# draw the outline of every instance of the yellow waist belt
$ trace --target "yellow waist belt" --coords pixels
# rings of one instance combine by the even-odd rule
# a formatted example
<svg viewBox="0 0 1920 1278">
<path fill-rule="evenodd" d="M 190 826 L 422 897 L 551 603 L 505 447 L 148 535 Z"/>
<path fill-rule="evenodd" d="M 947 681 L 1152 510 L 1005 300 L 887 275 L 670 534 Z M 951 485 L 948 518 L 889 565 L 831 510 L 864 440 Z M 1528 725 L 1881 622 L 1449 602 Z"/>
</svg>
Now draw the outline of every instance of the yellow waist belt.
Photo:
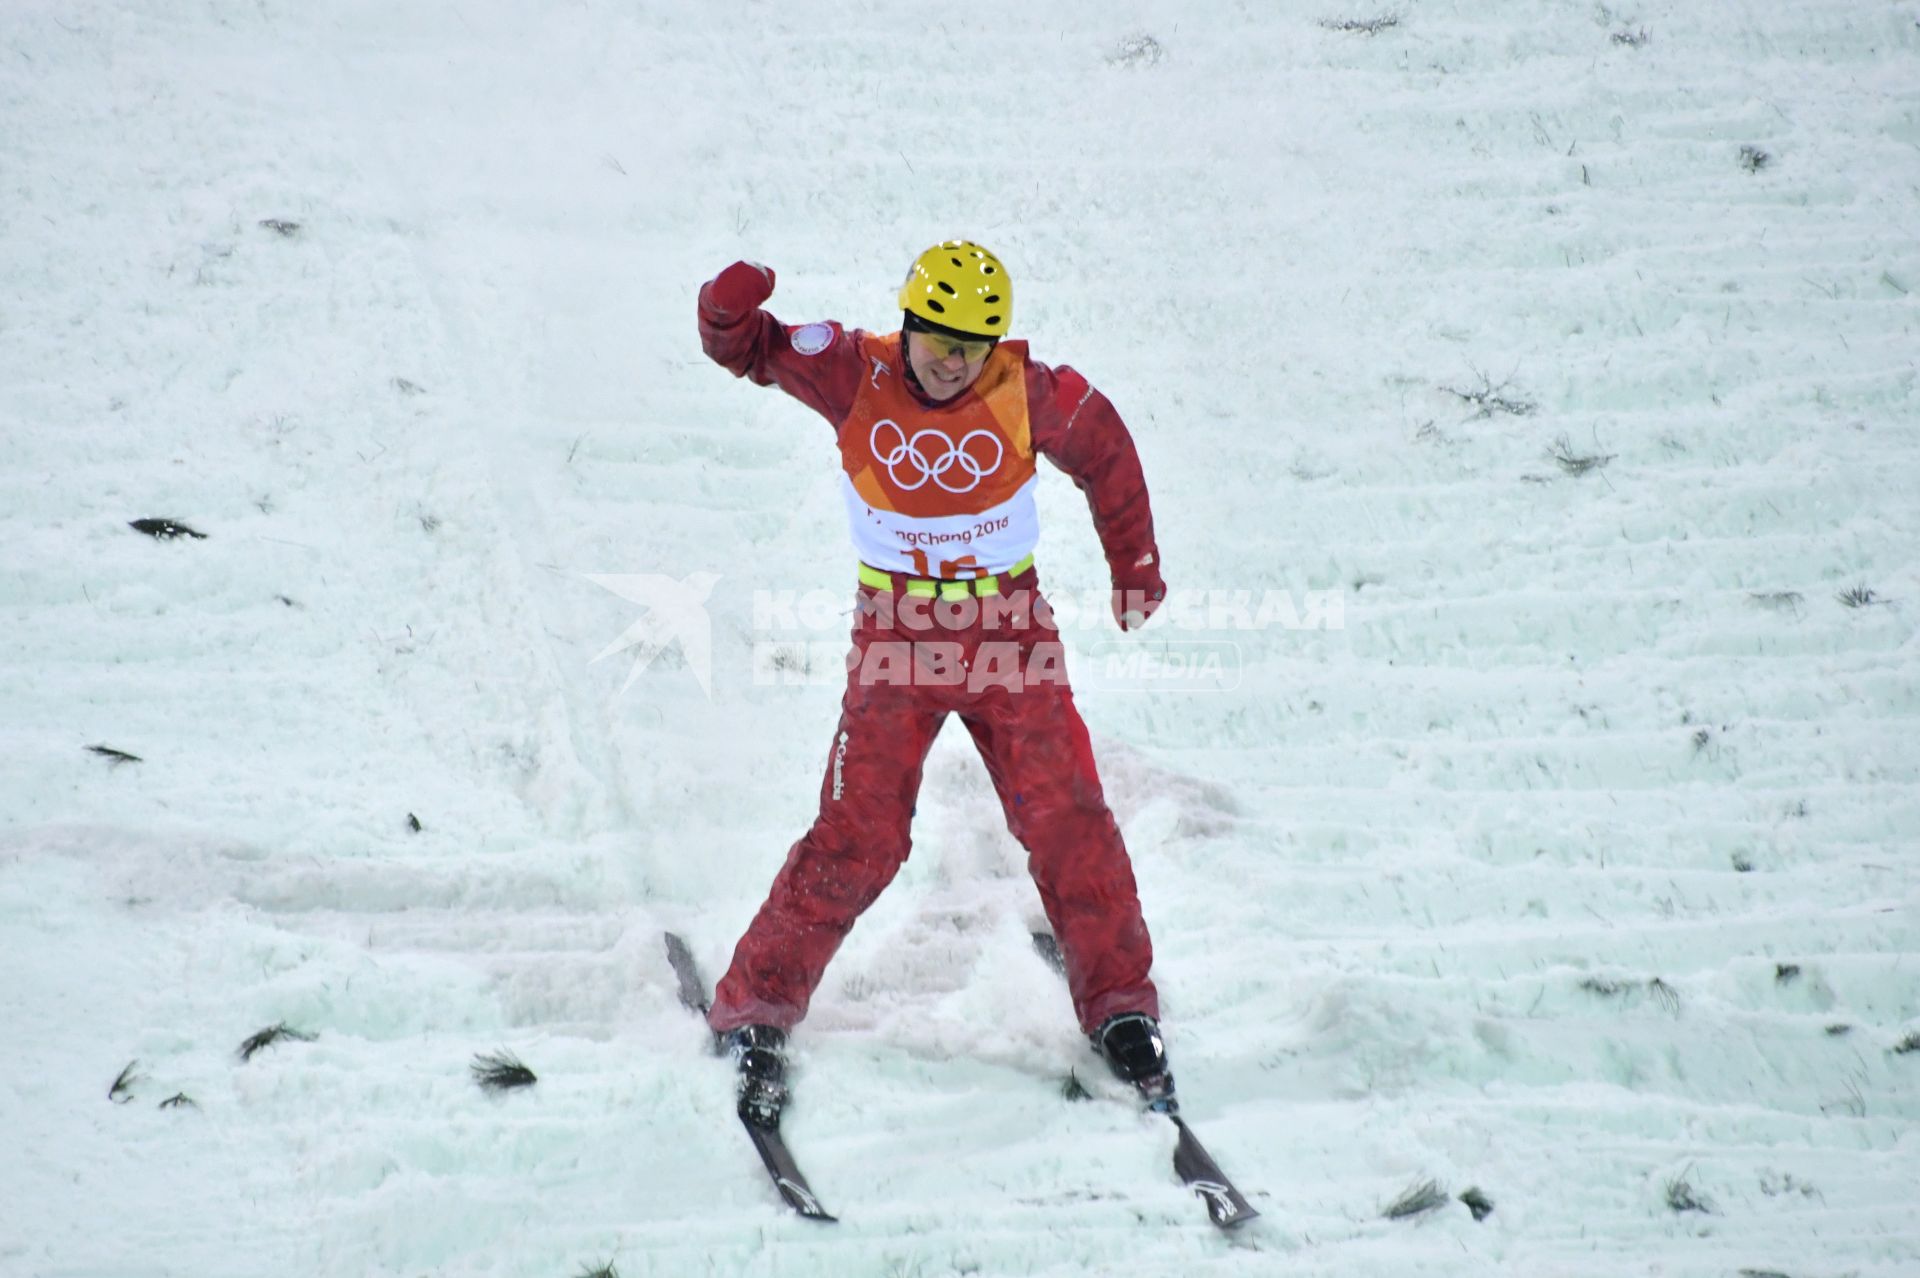
<svg viewBox="0 0 1920 1278">
<path fill-rule="evenodd" d="M 1002 575 L 990 574 L 963 580 L 943 580 L 902 577 L 870 566 L 863 562 L 858 563 L 858 579 L 861 584 L 879 590 L 896 590 L 896 581 L 905 583 L 898 587 L 908 595 L 952 599 L 969 595 L 990 596 L 1001 594 L 1000 576 L 1011 578 L 1030 570 L 1034 564 L 1034 556 L 1029 554 Z"/>
</svg>

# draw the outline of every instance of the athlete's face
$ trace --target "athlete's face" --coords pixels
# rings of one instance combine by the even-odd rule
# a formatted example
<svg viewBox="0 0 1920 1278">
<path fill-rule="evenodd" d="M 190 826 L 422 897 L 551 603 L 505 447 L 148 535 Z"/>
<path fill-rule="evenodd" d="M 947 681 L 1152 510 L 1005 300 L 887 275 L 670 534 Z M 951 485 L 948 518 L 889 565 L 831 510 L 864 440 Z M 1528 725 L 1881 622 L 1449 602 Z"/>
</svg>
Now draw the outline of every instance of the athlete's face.
<svg viewBox="0 0 1920 1278">
<path fill-rule="evenodd" d="M 967 341 L 950 338 L 942 334 L 911 331 L 906 334 L 907 358 L 917 380 L 929 396 L 937 401 L 947 401 L 968 389 L 979 376 L 994 344 L 989 340 Z"/>
</svg>

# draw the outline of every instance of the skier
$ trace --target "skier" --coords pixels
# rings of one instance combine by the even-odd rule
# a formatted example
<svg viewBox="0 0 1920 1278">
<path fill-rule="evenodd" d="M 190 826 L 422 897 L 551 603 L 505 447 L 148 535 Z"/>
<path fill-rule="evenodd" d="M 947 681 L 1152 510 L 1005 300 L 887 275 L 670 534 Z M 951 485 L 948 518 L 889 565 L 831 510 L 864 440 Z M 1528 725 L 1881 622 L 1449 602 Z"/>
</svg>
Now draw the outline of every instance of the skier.
<svg viewBox="0 0 1920 1278">
<path fill-rule="evenodd" d="M 813 825 L 793 846 L 719 985 L 707 1021 L 739 1067 L 741 1117 L 772 1128 L 785 1101 L 785 1036 L 804 1016 L 824 969 L 857 918 L 880 895 L 909 854 L 909 826 L 926 754 L 947 713 L 957 713 L 971 734 L 1034 879 L 1059 946 L 1079 1026 L 1116 1074 L 1152 1100 L 1173 1094 L 1150 973 L 1151 947 L 1121 833 L 1104 800 L 1086 730 L 1065 679 L 1058 636 L 1036 582 L 1036 457 L 1043 455 L 1084 490 L 1111 574 L 1113 617 L 1124 631 L 1142 626 L 1166 596 L 1144 480 L 1131 437 L 1110 402 L 1074 369 L 1037 363 L 1011 331 L 1013 284 L 999 258 L 971 241 L 945 241 L 918 256 L 899 292 L 902 331 L 882 336 L 828 322 L 789 327 L 761 308 L 775 288 L 773 269 L 738 261 L 700 288 L 697 313 L 704 352 L 736 375 L 781 388 L 834 426 L 843 470 L 841 482 L 858 557 L 858 597 L 847 685 Z"/>
</svg>

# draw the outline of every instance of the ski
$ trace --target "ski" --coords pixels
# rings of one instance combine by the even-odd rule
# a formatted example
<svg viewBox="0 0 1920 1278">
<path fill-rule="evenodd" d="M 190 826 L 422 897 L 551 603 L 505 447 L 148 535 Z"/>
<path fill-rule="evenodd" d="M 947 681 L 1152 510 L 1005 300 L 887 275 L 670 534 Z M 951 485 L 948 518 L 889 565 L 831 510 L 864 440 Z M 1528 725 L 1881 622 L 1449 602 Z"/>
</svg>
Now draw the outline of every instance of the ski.
<svg viewBox="0 0 1920 1278">
<path fill-rule="evenodd" d="M 1176 1104 L 1170 1098 L 1166 1103 L 1171 1108 L 1161 1109 L 1178 1129 L 1179 1137 L 1173 1159 L 1176 1175 L 1204 1201 L 1211 1222 L 1222 1229 L 1232 1229 L 1258 1217 L 1259 1213 L 1241 1194 L 1206 1150 L 1187 1124 L 1172 1107 Z"/>
<path fill-rule="evenodd" d="M 804 1218 L 827 1223 L 837 1223 L 837 1218 L 828 1212 L 814 1195 L 796 1164 L 777 1127 L 763 1127 L 743 1118 L 743 1124 L 777 1191 L 792 1210 Z"/>
<path fill-rule="evenodd" d="M 670 932 L 663 934 L 669 962 L 678 982 L 678 997 L 683 1006 L 705 1018 L 710 1009 L 710 1001 L 706 995 L 703 982 L 692 954 L 683 938 Z"/>
<path fill-rule="evenodd" d="M 831 1223 L 837 1220 L 820 1203 L 797 1165 L 778 1128 L 777 1114 L 771 1122 L 758 1121 L 742 1112 L 741 1121 L 775 1188 L 785 1203 L 797 1214 L 807 1219 Z M 680 936 L 669 931 L 664 938 L 669 963 L 676 976 L 679 999 L 684 1006 L 704 1017 L 711 1006 L 704 983 L 690 949 Z"/>
<path fill-rule="evenodd" d="M 1230 1230 L 1258 1217 L 1259 1213 L 1243 1196 L 1219 1167 L 1178 1111 L 1178 1100 L 1170 1094 L 1156 1096 L 1143 1091 L 1141 1096 L 1149 1109 L 1165 1115 L 1178 1130 L 1178 1140 L 1173 1159 L 1174 1170 L 1181 1181 L 1203 1201 L 1212 1223 L 1223 1230 Z M 1064 958 L 1054 935 L 1036 930 L 1030 935 L 1036 952 L 1048 966 L 1064 978 L 1066 970 Z"/>
<path fill-rule="evenodd" d="M 1066 968 L 1063 954 L 1055 937 L 1050 932 L 1034 931 L 1031 936 L 1036 953 L 1052 970 L 1064 980 L 1066 976 Z"/>
</svg>

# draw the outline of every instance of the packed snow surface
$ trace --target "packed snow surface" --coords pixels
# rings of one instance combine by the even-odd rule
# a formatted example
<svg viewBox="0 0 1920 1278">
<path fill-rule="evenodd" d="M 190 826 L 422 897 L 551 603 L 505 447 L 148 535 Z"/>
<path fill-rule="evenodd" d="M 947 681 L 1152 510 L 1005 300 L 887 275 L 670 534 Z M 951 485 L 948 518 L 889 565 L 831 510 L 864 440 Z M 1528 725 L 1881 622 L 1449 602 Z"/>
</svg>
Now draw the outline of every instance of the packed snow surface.
<svg viewBox="0 0 1920 1278">
<path fill-rule="evenodd" d="M 1275 0 L 1271 3 L 672 4 L 654 0 L 6 0 L 0 31 L 0 1272 L 12 1278 L 250 1275 L 1079 1275 L 1917 1275 L 1920 1269 L 1920 4 L 1909 0 Z M 959 234 L 988 243 L 1015 273 L 1018 332 L 1107 391 L 1133 428 L 1152 489 L 1167 579 L 1191 604 L 1123 637 L 1090 604 L 1066 631 L 1081 704 L 1139 876 L 1186 1114 L 1264 1218 L 1222 1236 L 1170 1172 L 1173 1132 L 1107 1083 L 1028 938 L 1040 906 L 964 732 L 950 726 L 930 759 L 909 866 L 847 941 L 798 1036 L 790 1139 L 838 1226 L 786 1214 L 732 1118 L 729 1074 L 677 1000 L 659 937 L 678 930 L 715 976 L 818 797 L 853 579 L 829 430 L 799 404 L 732 378 L 701 356 L 692 319 L 697 285 L 737 257 L 773 265 L 781 318 L 893 327 L 895 282 L 925 244 Z M 1063 601 L 1107 585 L 1083 499 L 1047 472 L 1040 574 Z M 488 1095 L 469 1076 L 475 1054 L 506 1051 L 538 1073 L 533 1088 Z M 1431 1180 L 1439 1206 L 1389 1220 L 1388 1207 Z M 242 1041 L 280 1023 L 305 1035 L 239 1057 Z M 206 537 L 143 537 L 139 518 L 184 522 Z M 1100 1095 L 1068 1104 L 1069 1069 Z"/>
</svg>

